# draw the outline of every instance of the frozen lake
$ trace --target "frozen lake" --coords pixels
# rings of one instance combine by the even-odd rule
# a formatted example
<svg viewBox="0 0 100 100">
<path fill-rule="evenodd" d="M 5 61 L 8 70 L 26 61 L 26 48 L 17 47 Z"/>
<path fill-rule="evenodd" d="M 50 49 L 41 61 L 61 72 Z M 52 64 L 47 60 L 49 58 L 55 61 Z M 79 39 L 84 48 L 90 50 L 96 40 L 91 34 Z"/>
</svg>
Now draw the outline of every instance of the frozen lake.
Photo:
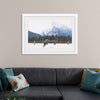
<svg viewBox="0 0 100 100">
<path fill-rule="evenodd" d="M 66 44 L 68 43 L 60 44 L 55 44 L 55 46 L 52 42 L 50 45 L 50 43 L 44 46 L 43 45 L 45 44 L 39 43 L 36 44 L 32 43 L 34 44 L 30 43 L 28 45 L 29 48 L 45 48 L 43 49 L 48 48 L 67 48 L 71 49 L 72 48 L 72 44 Z"/>
</svg>

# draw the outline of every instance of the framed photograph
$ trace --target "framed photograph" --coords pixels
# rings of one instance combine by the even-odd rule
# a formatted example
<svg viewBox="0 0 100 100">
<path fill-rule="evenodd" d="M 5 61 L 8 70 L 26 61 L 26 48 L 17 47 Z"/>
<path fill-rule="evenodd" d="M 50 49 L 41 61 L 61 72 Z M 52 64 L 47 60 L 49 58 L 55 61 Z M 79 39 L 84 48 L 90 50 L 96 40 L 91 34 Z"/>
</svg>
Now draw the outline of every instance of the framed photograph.
<svg viewBox="0 0 100 100">
<path fill-rule="evenodd" d="M 22 14 L 22 54 L 77 54 L 78 52 L 78 19 L 78 15 L 76 14 Z"/>
</svg>

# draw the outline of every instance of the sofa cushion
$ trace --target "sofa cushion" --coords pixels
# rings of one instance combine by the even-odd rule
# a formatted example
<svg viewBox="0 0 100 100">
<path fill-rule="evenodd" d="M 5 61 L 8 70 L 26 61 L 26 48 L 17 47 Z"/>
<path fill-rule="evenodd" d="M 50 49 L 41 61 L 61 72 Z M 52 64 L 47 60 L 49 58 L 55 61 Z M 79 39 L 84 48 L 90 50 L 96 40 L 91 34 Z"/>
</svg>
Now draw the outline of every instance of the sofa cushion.
<svg viewBox="0 0 100 100">
<path fill-rule="evenodd" d="M 20 98 L 24 97 L 28 100 L 61 100 L 61 96 L 62 97 L 58 90 L 56 86 L 33 86 L 19 91 L 18 92 L 14 92 L 12 96 L 13 97 Z M 7 97 L 8 92 L 7 90 L 4 94 L 4 92 L 0 92 L 0 97 Z"/>
<path fill-rule="evenodd" d="M 55 69 L 47 68 L 13 68 L 14 74 L 17 75 L 21 73 L 25 76 L 26 80 L 30 83 L 29 84 L 33 86 L 33 85 L 40 86 L 45 85 L 43 86 L 48 85 L 46 86 L 51 85 L 56 85 L 56 73 Z"/>
<path fill-rule="evenodd" d="M 100 94 L 90 92 L 81 90 L 80 89 L 78 86 L 58 86 L 58 88 L 62 95 L 63 99 L 64 100 L 100 100 Z"/>
<path fill-rule="evenodd" d="M 80 83 L 83 71 L 83 69 L 79 68 L 64 68 L 62 69 L 56 69 L 57 75 L 57 85 L 78 85 Z"/>
</svg>

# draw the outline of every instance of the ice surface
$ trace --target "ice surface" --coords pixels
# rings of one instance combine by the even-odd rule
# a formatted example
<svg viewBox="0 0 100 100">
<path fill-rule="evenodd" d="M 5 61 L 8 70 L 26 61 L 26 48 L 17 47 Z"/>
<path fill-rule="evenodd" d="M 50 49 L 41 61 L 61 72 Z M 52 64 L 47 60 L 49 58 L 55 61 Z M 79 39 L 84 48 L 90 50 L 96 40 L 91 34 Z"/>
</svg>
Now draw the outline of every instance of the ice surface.
<svg viewBox="0 0 100 100">
<path fill-rule="evenodd" d="M 43 43 L 39 43 L 33 44 L 35 43 L 29 43 L 28 46 L 30 48 L 45 48 L 43 49 L 48 48 L 72 48 L 72 44 L 66 44 L 68 43 L 60 44 L 55 44 L 55 46 L 52 42 L 50 45 L 50 43 L 44 46 L 44 44 Z"/>
</svg>

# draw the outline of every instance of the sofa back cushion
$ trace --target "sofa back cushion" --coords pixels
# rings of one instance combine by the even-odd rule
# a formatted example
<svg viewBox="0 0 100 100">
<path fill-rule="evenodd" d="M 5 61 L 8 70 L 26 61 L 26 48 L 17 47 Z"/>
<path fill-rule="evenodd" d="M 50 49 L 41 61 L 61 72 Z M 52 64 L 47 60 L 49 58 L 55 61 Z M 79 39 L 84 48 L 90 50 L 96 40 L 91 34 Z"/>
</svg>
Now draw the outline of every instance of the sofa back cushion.
<svg viewBox="0 0 100 100">
<path fill-rule="evenodd" d="M 83 71 L 83 69 L 79 68 L 67 68 L 59 69 L 61 68 L 57 69 L 56 68 L 57 78 L 57 85 L 78 85 L 80 83 Z"/>
<path fill-rule="evenodd" d="M 19 75 L 21 72 L 25 77 L 27 81 L 28 81 L 31 86 L 35 86 L 34 85 L 36 86 L 41 85 L 39 86 L 46 85 L 56 85 L 56 73 L 55 69 L 49 68 L 13 68 L 14 73 L 15 75 Z"/>
</svg>

